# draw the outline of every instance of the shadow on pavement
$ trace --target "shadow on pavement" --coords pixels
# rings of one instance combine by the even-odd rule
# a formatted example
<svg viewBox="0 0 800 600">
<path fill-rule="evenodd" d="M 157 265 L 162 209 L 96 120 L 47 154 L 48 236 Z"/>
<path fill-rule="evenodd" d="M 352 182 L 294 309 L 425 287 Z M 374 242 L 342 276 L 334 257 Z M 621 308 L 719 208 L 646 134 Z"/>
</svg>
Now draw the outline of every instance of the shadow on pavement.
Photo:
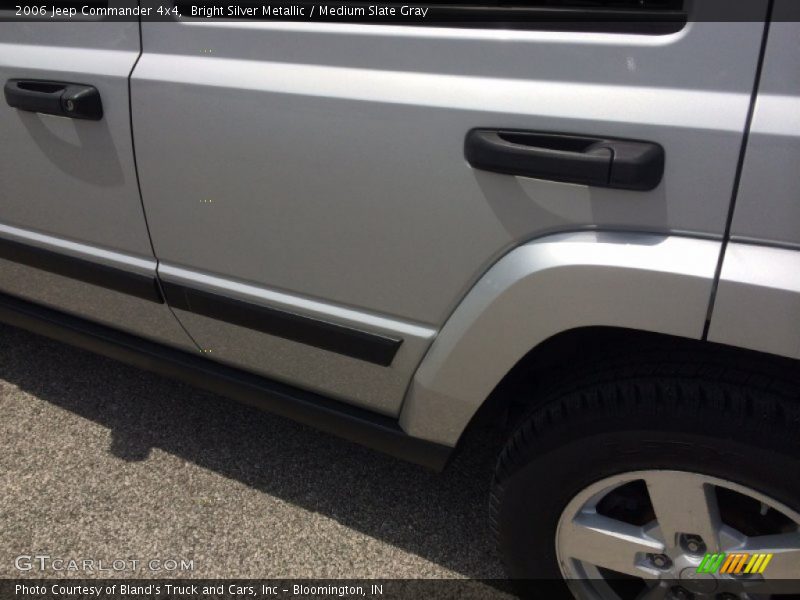
<svg viewBox="0 0 800 600">
<path fill-rule="evenodd" d="M 35 397 L 97 423 L 111 431 L 112 441 L 108 452 L 125 461 L 144 461 L 155 447 L 302 508 L 321 513 L 351 528 L 471 578 L 498 578 L 502 573 L 488 526 L 488 501 L 490 481 L 499 441 L 488 431 L 472 432 L 461 451 L 443 474 L 438 474 L 237 403 L 11 327 L 0 325 L 0 377 Z"/>
</svg>

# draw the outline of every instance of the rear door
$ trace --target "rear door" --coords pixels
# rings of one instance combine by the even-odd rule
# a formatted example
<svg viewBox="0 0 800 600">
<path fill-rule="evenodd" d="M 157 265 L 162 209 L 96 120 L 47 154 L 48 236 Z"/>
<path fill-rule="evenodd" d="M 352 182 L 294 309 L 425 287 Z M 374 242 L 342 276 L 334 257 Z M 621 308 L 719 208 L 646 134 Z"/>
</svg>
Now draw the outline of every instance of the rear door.
<svg viewBox="0 0 800 600">
<path fill-rule="evenodd" d="M 585 21 L 559 27 L 541 22 L 544 2 L 522 2 L 532 19 L 507 18 L 503 24 L 396 22 L 332 20 L 252 21 L 181 17 L 177 22 L 142 22 L 143 54 L 131 78 L 132 108 L 144 202 L 167 293 L 180 319 L 211 357 L 388 414 L 397 414 L 410 377 L 438 329 L 476 279 L 512 246 L 550 233 L 588 228 L 688 234 L 722 238 L 762 38 L 766 1 L 749 2 L 750 18 L 734 22 L 708 22 L 730 8 L 728 2 L 655 1 L 621 3 L 656 19 L 666 9 L 686 12 L 691 22 L 672 26 L 598 24 L 589 12 Z M 602 139 L 638 140 L 662 146 L 666 157 L 663 179 L 654 189 L 635 191 L 560 182 L 473 169 L 464 158 L 465 137 L 474 128 L 566 134 Z M 585 2 L 554 3 L 573 16 L 587 10 Z M 491 18 L 492 7 L 472 5 L 470 19 Z"/>
<path fill-rule="evenodd" d="M 120 328 L 174 346 L 197 350 L 164 303 L 156 283 L 156 268 L 137 185 L 130 125 L 128 78 L 140 52 L 139 23 L 85 18 L 54 22 L 49 5 L 45 16 L 18 17 L 15 10 L 0 10 L 0 42 L 0 84 L 7 88 L 0 104 L 0 291 Z M 92 104 L 91 120 L 47 113 L 58 108 L 59 98 L 67 85 L 90 92 L 100 105 Z M 84 104 L 76 100 L 76 112 L 82 112 Z"/>
</svg>

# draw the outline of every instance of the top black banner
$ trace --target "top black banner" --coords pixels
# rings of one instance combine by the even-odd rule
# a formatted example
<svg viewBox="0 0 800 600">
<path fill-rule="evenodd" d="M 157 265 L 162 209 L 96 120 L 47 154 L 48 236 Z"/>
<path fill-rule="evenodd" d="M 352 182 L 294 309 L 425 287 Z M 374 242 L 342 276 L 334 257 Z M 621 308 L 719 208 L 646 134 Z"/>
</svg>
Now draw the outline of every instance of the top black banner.
<svg viewBox="0 0 800 600">
<path fill-rule="evenodd" d="M 459 2 L 440 0 L 419 3 L 346 1 L 326 2 L 302 0 L 261 2 L 249 0 L 177 0 L 123 0 L 115 1 L 75 0 L 74 1 L 0 2 L 0 21 L 45 21 L 54 22 L 111 20 L 136 21 L 229 20 L 328 23 L 355 23 L 381 25 L 523 29 L 534 30 L 569 30 L 662 35 L 676 33 L 693 21 L 763 21 L 770 10 L 772 0 L 595 0 L 538 0 Z M 800 21 L 800 2 L 781 3 L 772 14 L 773 20 Z"/>
</svg>

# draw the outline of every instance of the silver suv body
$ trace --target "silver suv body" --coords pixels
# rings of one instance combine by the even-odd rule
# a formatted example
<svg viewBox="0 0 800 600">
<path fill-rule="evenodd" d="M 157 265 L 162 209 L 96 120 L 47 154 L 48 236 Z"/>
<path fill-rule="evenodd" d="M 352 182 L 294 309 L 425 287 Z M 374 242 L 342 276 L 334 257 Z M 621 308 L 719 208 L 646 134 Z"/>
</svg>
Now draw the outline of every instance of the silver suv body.
<svg viewBox="0 0 800 600">
<path fill-rule="evenodd" d="M 239 398 L 426 465 L 441 468 L 483 407 L 494 406 L 522 431 L 552 398 L 546 390 L 580 379 L 574 371 L 644 344 L 666 356 L 688 356 L 694 365 L 733 361 L 744 371 L 761 360 L 788 377 L 800 355 L 800 98 L 798 26 L 792 0 L 749 1 L 746 18 L 714 23 L 727 1 L 640 3 L 648 22 L 599 27 L 589 19 L 566 28 L 507 24 L 504 28 L 205 19 L 0 23 L 0 73 L 8 101 L 0 108 L 0 319 Z M 798 498 L 766 479 L 655 460 L 611 469 L 606 487 L 591 479 L 566 490 L 557 533 L 540 535 L 564 578 L 596 580 L 598 556 L 570 556 L 572 520 L 564 512 L 592 485 L 605 492 L 644 480 L 653 495 L 665 485 L 728 489 L 761 500 L 793 522 Z M 674 565 L 700 566 L 685 541 L 699 534 L 703 548 L 718 551 L 739 548 L 706 521 L 668 530 L 664 517 L 655 541 L 605 567 L 675 587 L 683 580 Z M 531 569 L 504 522 L 520 518 L 511 500 L 493 508 L 509 573 L 522 579 L 543 574 Z M 509 482 L 543 455 L 532 450 L 523 458 L 501 458 L 496 489 L 531 499 Z M 789 566 L 774 558 L 772 568 L 787 576 L 800 566 L 800 545 L 791 537 Z M 653 27 L 661 9 L 684 15 L 684 21 Z M 611 588 L 573 587 L 577 595 L 605 594 Z M 634 556 L 666 556 L 670 567 L 661 567 Z M 644 403 L 662 393 L 643 387 Z M 796 445 L 779 452 L 796 462 Z M 676 416 L 673 439 L 686 435 Z M 97 116 L 87 98 L 102 102 Z M 564 441 L 581 430 L 565 427 Z M 668 398 L 680 385 L 664 384 Z M 685 473 L 667 483 L 665 472 Z"/>
</svg>

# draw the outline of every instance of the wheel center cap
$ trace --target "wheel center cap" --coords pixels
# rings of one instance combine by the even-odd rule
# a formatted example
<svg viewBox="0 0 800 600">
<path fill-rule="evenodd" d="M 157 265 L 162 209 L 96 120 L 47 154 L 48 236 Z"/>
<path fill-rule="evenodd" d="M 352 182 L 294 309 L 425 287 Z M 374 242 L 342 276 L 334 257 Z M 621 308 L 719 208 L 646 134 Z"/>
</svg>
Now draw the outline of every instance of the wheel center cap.
<svg viewBox="0 0 800 600">
<path fill-rule="evenodd" d="M 695 593 L 704 594 L 713 593 L 718 588 L 718 581 L 714 575 L 709 573 L 698 573 L 696 567 L 687 567 L 680 571 L 679 578 L 683 585 L 690 591 Z"/>
</svg>

